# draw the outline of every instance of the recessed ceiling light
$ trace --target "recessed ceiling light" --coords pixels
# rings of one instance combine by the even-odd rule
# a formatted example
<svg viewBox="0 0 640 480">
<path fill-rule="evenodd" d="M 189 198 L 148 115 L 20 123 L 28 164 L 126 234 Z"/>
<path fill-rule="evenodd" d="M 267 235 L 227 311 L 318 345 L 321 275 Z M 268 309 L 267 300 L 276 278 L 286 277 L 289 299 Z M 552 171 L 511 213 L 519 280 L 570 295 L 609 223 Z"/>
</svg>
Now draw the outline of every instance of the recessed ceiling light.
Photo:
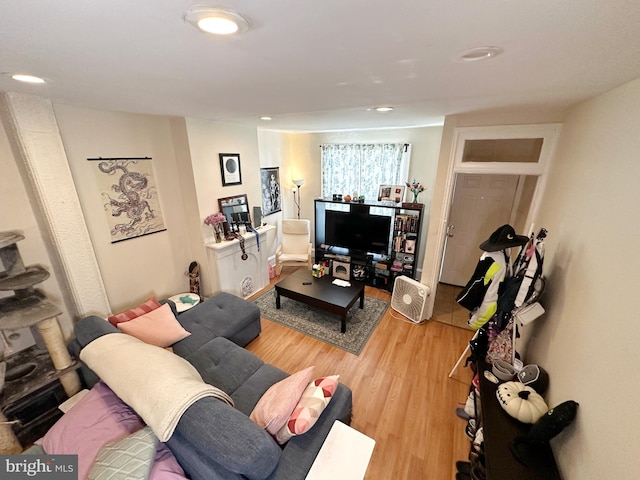
<svg viewBox="0 0 640 480">
<path fill-rule="evenodd" d="M 248 30 L 249 26 L 249 22 L 243 17 L 235 11 L 226 9 L 204 6 L 195 6 L 185 14 L 185 20 L 202 32 L 220 35 L 230 35 Z"/>
<path fill-rule="evenodd" d="M 462 62 L 470 62 L 490 59 L 502 53 L 503 49 L 499 47 L 493 46 L 486 46 L 484 47 L 478 47 L 469 49 L 462 52 L 456 57 L 456 60 Z"/>
<path fill-rule="evenodd" d="M 272 120 L 272 117 L 271 116 L 263 116 L 259 117 L 261 119 L 259 120 L 268 121 Z"/>
<path fill-rule="evenodd" d="M 13 79 L 20 82 L 36 84 L 41 84 L 45 83 L 45 80 L 39 77 L 23 74 L 14 74 L 10 76 Z"/>
<path fill-rule="evenodd" d="M 394 109 L 394 107 L 385 105 L 381 106 L 374 107 L 374 109 L 378 112 L 386 112 L 393 111 Z"/>
</svg>

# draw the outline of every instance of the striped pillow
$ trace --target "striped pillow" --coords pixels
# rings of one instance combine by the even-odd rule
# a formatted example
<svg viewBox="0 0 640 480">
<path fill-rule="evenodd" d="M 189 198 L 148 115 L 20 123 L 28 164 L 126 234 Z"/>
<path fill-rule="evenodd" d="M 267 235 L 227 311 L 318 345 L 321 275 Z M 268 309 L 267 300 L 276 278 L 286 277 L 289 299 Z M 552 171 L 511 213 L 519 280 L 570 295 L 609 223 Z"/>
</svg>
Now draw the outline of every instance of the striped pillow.
<svg viewBox="0 0 640 480">
<path fill-rule="evenodd" d="M 293 412 L 283 427 L 276 433 L 275 438 L 279 444 L 284 444 L 294 436 L 303 434 L 310 430 L 314 425 L 332 398 L 339 383 L 339 375 L 334 375 L 316 379 L 307 386 Z"/>
<path fill-rule="evenodd" d="M 125 322 L 132 320 L 140 316 L 150 312 L 160 307 L 161 305 L 156 299 L 155 297 L 151 297 L 143 303 L 134 308 L 128 310 L 124 312 L 114 315 L 109 316 L 108 320 L 112 325 L 117 326 L 118 323 Z"/>
</svg>

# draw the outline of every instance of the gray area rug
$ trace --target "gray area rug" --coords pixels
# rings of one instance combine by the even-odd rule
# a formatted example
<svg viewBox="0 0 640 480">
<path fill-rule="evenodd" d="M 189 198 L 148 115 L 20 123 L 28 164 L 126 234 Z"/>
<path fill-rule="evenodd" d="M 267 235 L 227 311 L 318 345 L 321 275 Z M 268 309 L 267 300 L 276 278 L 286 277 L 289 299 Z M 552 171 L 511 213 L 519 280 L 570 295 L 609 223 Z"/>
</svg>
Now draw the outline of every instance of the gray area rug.
<svg viewBox="0 0 640 480">
<path fill-rule="evenodd" d="M 281 309 L 276 309 L 275 302 L 275 288 L 271 289 L 253 301 L 260 309 L 262 317 L 288 327 L 353 354 L 359 355 L 377 325 L 389 306 L 388 302 L 375 298 L 365 297 L 364 309 L 359 309 L 358 302 L 349 310 L 347 317 L 347 330 L 344 334 L 340 332 L 341 325 L 340 316 L 319 310 L 297 301 L 281 296 Z"/>
</svg>

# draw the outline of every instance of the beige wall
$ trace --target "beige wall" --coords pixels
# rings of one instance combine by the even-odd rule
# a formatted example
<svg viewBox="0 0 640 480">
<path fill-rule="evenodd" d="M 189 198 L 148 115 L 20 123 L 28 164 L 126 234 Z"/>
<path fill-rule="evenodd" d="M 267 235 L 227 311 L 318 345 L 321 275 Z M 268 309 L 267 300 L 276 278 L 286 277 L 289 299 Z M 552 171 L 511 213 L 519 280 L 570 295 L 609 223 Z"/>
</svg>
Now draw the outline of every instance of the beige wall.
<svg viewBox="0 0 640 480">
<path fill-rule="evenodd" d="M 28 182 L 24 180 L 10 146 L 8 138 L 4 128 L 0 122 L 0 206 L 0 232 L 17 231 L 24 235 L 25 239 L 17 243 L 18 248 L 25 266 L 36 265 L 42 266 L 51 273 L 49 278 L 34 287 L 45 293 L 49 299 L 64 312 L 58 319 L 66 339 L 71 337 L 72 331 L 72 325 L 71 316 L 66 306 L 62 287 L 53 268 L 47 249 L 48 239 L 42 233 L 35 213 L 31 203 Z M 10 343 L 10 347 L 4 354 L 9 355 L 33 343 L 33 337 L 28 329 L 20 329 L 20 338 Z M 0 298 L 11 296 L 14 292 L 0 292 Z M 3 269 L 1 262 L 0 269 Z"/>
<path fill-rule="evenodd" d="M 449 207 L 446 203 L 448 193 L 446 189 L 448 174 L 453 155 L 455 128 L 462 127 L 515 125 L 561 123 L 565 112 L 561 110 L 549 110 L 545 111 L 527 111 L 507 113 L 503 112 L 497 113 L 454 115 L 445 117 L 437 163 L 437 170 L 434 177 L 434 184 L 426 243 L 423 254 L 421 282 L 432 288 L 431 294 L 427 300 L 426 310 L 430 318 L 433 310 L 433 306 L 437 293 L 437 282 L 442 260 L 443 244 Z"/>
<path fill-rule="evenodd" d="M 551 407 L 569 399 L 580 403 L 577 421 L 553 441 L 564 479 L 625 479 L 638 478 L 640 459 L 638 455 L 638 416 L 635 401 L 640 391 L 635 372 L 640 368 L 639 352 L 640 324 L 636 305 L 639 261 L 636 254 L 640 228 L 636 210 L 640 204 L 640 156 L 640 78 L 570 110 L 565 120 L 560 141 L 536 224 L 549 229 L 545 261 L 548 287 L 541 301 L 548 313 L 533 324 L 527 333 L 530 337 L 527 359 L 549 369 L 551 383 L 548 398 Z"/>
<path fill-rule="evenodd" d="M 201 231 L 200 236 L 207 242 L 213 242 L 212 229 L 202 223 L 204 218 L 212 213 L 218 212 L 218 198 L 246 194 L 251 214 L 254 206 L 262 206 L 260 182 L 260 166 L 279 166 L 275 164 L 261 164 L 257 129 L 199 119 L 187 119 L 186 124 L 195 191 L 199 213 L 199 219 Z M 240 153 L 241 171 L 241 184 L 223 187 L 219 159 L 219 153 Z M 261 248 L 267 248 L 270 256 L 275 250 L 275 239 L 269 234 L 266 245 L 261 245 Z M 206 267 L 204 274 L 212 275 L 215 267 L 210 258 L 201 264 Z M 280 214 L 274 214 L 265 218 L 265 222 L 276 225 Z M 203 286 L 205 294 L 212 295 L 211 284 L 205 277 Z"/>
<path fill-rule="evenodd" d="M 415 178 L 426 186 L 426 190 L 420 195 L 420 202 L 425 203 L 422 237 L 419 252 L 423 251 L 426 240 L 426 232 L 429 221 L 430 206 L 433 195 L 442 128 L 442 126 L 376 130 L 362 130 L 310 133 L 281 134 L 286 145 L 284 149 L 286 161 L 283 171 L 285 181 L 301 177 L 305 179 L 305 184 L 301 191 L 302 206 L 301 217 L 311 219 L 313 225 L 314 213 L 314 199 L 321 195 L 321 152 L 319 146 L 325 143 L 353 143 L 368 142 L 379 143 L 383 142 L 408 143 L 412 145 L 411 163 L 408 180 Z M 287 208 L 285 215 L 290 211 L 293 217 L 293 210 L 288 210 L 292 204 L 291 188 L 285 189 L 285 204 Z"/>
<path fill-rule="evenodd" d="M 55 111 L 62 138 L 89 232 L 100 268 L 112 311 L 116 312 L 135 305 L 153 295 L 161 298 L 188 290 L 188 281 L 183 274 L 194 256 L 190 240 L 187 220 L 192 213 L 185 209 L 185 193 L 181 189 L 180 178 L 181 174 L 175 147 L 171 118 L 95 110 L 55 104 Z M 86 158 L 107 157 L 140 157 L 151 156 L 166 231 L 111 244 L 103 203 L 95 176 L 95 162 L 89 162 Z"/>
</svg>

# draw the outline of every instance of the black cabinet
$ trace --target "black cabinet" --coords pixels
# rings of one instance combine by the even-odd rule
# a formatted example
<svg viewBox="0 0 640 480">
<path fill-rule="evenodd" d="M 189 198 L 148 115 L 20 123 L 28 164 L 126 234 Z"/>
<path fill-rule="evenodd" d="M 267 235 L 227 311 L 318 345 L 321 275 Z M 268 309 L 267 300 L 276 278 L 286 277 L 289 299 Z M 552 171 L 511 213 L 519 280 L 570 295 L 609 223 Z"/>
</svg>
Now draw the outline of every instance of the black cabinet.
<svg viewBox="0 0 640 480">
<path fill-rule="evenodd" d="M 484 377 L 484 371 L 491 368 L 485 362 L 479 362 L 478 367 L 480 386 L 480 401 L 476 403 L 476 424 L 483 429 L 485 466 L 487 480 L 560 480 L 559 472 L 551 449 L 548 445 L 537 454 L 537 460 L 534 465 L 526 466 L 519 462 L 511 452 L 510 444 L 518 435 L 526 433 L 531 426 L 519 422 L 504 411 L 496 397 L 496 391 L 498 386 Z"/>
<path fill-rule="evenodd" d="M 363 281 L 374 286 L 391 290 L 396 276 L 403 275 L 415 279 L 418 262 L 418 255 L 423 208 L 421 204 L 413 204 L 404 207 L 386 202 L 362 203 L 315 199 L 315 263 L 337 261 L 350 264 L 350 276 L 352 280 Z"/>
</svg>

